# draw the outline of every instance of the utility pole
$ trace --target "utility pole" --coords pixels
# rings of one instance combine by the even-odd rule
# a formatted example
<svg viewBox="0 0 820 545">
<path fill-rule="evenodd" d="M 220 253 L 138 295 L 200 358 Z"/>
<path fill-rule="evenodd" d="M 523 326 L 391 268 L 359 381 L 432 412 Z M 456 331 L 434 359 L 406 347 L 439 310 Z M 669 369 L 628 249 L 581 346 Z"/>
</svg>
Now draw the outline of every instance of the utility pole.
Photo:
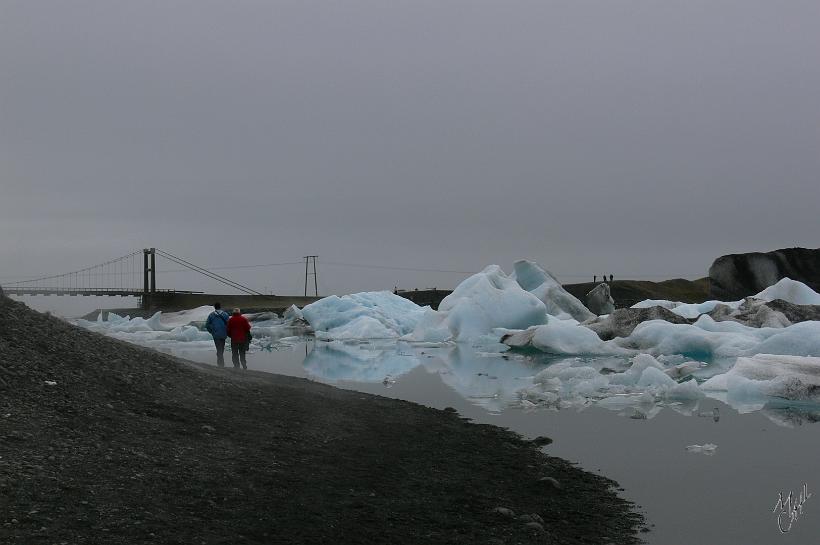
<svg viewBox="0 0 820 545">
<path fill-rule="evenodd" d="M 314 293 L 318 298 L 318 284 L 316 266 L 316 258 L 319 256 L 313 255 L 309 256 L 304 256 L 305 262 L 305 282 L 304 295 L 307 296 L 308 290 L 308 279 L 311 274 L 314 278 Z M 309 265 L 312 260 L 313 271 L 309 273 Z"/>
</svg>

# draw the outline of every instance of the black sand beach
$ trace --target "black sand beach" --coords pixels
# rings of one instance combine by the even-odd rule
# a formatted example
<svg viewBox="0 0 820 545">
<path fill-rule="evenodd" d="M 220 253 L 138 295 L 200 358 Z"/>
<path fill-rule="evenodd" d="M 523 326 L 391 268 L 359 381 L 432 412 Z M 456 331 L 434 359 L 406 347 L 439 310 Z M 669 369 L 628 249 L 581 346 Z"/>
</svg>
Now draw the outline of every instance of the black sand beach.
<svg viewBox="0 0 820 545">
<path fill-rule="evenodd" d="M 0 429 L 0 544 L 102 544 L 443 543 L 635 543 L 643 522 L 630 503 L 616 496 L 617 484 L 541 452 L 541 446 L 500 428 L 469 423 L 455 413 L 272 374 L 223 370 L 183 361 L 88 332 L 0 296 Z"/>
</svg>

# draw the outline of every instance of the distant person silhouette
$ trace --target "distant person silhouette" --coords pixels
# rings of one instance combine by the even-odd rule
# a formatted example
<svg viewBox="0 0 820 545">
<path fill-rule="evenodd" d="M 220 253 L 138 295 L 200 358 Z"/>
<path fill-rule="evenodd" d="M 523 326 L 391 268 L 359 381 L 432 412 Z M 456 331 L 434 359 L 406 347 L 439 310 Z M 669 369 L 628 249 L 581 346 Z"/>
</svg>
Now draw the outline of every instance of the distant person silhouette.
<svg viewBox="0 0 820 545">
<path fill-rule="evenodd" d="M 224 367 L 224 351 L 227 335 L 227 325 L 230 318 L 226 312 L 221 310 L 221 304 L 217 302 L 213 305 L 215 310 L 208 316 L 206 323 L 206 330 L 212 335 L 217 353 L 217 363 L 218 367 Z"/>
<path fill-rule="evenodd" d="M 597 283 L 597 275 L 594 275 L 593 278 L 593 283 Z"/>
<path fill-rule="evenodd" d="M 602 282 L 605 283 L 606 283 L 606 274 L 602 275 Z"/>
<path fill-rule="evenodd" d="M 612 283 L 613 279 L 613 275 L 611 273 L 609 276 L 610 283 Z"/>
<path fill-rule="evenodd" d="M 251 327 L 249 321 L 241 313 L 240 308 L 234 308 L 231 316 L 227 324 L 227 333 L 231 340 L 231 347 L 232 361 L 234 368 L 238 369 L 241 363 L 242 368 L 247 369 L 246 355 L 249 345 L 250 340 L 249 335 Z"/>
</svg>

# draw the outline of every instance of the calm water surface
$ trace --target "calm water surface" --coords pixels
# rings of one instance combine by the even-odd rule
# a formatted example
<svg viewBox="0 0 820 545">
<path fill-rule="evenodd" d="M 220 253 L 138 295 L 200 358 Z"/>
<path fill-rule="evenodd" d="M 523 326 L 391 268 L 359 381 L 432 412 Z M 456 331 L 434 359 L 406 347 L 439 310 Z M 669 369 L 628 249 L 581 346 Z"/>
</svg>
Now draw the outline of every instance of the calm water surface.
<svg viewBox="0 0 820 545">
<path fill-rule="evenodd" d="M 248 355 L 250 369 L 308 378 L 344 388 L 412 401 L 436 408 L 452 407 L 475 421 L 507 427 L 529 438 L 545 434 L 555 440 L 544 451 L 578 463 L 581 467 L 617 480 L 625 490 L 622 495 L 638 504 L 652 530 L 643 536 L 648 544 L 760 544 L 807 545 L 820 543 L 820 425 L 815 424 L 820 407 L 793 405 L 741 414 L 719 401 L 708 398 L 693 404 L 648 409 L 648 418 L 635 418 L 635 412 L 606 410 L 593 404 L 565 409 L 522 409 L 516 391 L 532 384 L 531 377 L 551 362 L 542 360 L 482 354 L 465 347 L 423 348 L 377 342 L 332 349 L 324 343 L 303 339 L 288 346 L 253 351 Z M 781 492 L 785 500 L 791 490 L 796 501 L 805 483 L 811 496 L 802 504 L 802 514 L 785 534 L 780 532 L 774 510 Z M 187 348 L 180 344 L 172 353 L 195 360 L 213 364 L 214 352 L 203 346 Z M 719 445 L 714 455 L 687 452 L 685 446 L 708 443 Z M 789 516 L 780 519 L 788 527 Z"/>
</svg>

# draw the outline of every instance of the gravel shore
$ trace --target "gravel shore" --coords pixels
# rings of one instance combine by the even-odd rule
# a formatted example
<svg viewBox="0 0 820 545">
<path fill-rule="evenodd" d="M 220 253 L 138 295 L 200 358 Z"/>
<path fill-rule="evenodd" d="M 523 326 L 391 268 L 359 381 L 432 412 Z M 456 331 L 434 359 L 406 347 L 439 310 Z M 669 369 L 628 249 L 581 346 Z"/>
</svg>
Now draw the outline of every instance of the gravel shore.
<svg viewBox="0 0 820 545">
<path fill-rule="evenodd" d="M 616 483 L 541 452 L 546 440 L 532 442 L 497 427 L 469 423 L 450 410 L 441 411 L 406 402 L 343 390 L 301 379 L 255 372 L 237 372 L 187 362 L 91 333 L 0 296 L 0 485 L 0 543 L 5 544 L 314 544 L 636 543 L 642 520 L 631 504 L 617 496 Z"/>
</svg>

